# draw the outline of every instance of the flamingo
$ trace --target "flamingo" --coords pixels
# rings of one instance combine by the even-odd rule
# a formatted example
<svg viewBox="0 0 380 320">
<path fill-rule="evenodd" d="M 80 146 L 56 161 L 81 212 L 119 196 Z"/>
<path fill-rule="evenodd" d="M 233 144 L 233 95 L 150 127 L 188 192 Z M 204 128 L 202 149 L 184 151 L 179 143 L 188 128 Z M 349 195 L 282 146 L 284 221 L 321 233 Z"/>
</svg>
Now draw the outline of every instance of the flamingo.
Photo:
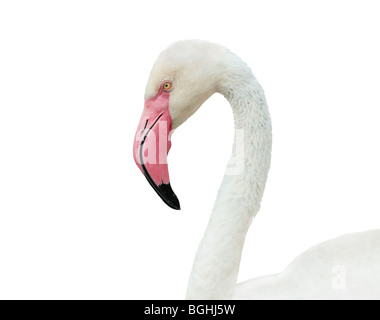
<svg viewBox="0 0 380 320">
<path fill-rule="evenodd" d="M 196 254 L 185 299 L 380 299 L 380 229 L 351 234 L 327 241 L 308 250 L 296 258 L 281 273 L 262 277 L 237 284 L 237 277 L 245 238 L 251 222 L 259 210 L 270 166 L 272 141 L 270 116 L 263 90 L 247 65 L 236 55 L 223 46 L 200 40 L 188 40 L 173 43 L 161 53 L 154 64 L 146 87 L 144 108 L 136 133 L 133 149 L 135 162 L 155 191 L 169 207 L 179 210 L 181 205 L 170 184 L 167 156 L 171 146 L 170 132 L 186 121 L 213 93 L 221 93 L 229 102 L 233 111 L 235 122 L 235 137 L 242 132 L 243 139 L 235 139 L 232 154 L 233 159 L 241 164 L 240 170 L 232 170 L 228 166 L 207 227 Z"/>
</svg>

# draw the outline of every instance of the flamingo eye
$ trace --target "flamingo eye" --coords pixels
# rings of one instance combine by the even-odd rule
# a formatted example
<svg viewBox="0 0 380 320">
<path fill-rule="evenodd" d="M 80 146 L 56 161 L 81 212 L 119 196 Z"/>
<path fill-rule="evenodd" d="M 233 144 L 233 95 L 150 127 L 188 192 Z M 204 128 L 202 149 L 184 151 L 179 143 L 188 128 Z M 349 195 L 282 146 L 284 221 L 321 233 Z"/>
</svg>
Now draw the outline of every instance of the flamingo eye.
<svg viewBox="0 0 380 320">
<path fill-rule="evenodd" d="M 167 92 L 168 91 L 170 91 L 172 87 L 172 83 L 169 81 L 165 81 L 167 82 L 164 82 L 162 86 L 163 90 Z"/>
</svg>

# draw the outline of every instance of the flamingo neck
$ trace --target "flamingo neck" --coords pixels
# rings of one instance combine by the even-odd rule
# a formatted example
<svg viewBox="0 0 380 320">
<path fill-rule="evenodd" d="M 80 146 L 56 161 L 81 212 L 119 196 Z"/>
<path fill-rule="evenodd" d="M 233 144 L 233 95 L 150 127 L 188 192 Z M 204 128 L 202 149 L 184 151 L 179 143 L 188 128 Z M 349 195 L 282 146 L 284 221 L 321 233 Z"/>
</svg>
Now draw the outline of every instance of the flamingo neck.
<svg viewBox="0 0 380 320">
<path fill-rule="evenodd" d="M 186 296 L 187 299 L 229 299 L 233 297 L 245 238 L 251 222 L 259 210 L 270 165 L 271 149 L 271 121 L 263 90 L 247 66 L 239 60 L 240 69 L 225 73 L 218 92 L 224 95 L 230 103 L 233 110 L 235 122 L 235 141 L 230 162 L 225 175 L 215 203 L 213 211 L 203 238 L 200 244 L 195 258 Z"/>
</svg>

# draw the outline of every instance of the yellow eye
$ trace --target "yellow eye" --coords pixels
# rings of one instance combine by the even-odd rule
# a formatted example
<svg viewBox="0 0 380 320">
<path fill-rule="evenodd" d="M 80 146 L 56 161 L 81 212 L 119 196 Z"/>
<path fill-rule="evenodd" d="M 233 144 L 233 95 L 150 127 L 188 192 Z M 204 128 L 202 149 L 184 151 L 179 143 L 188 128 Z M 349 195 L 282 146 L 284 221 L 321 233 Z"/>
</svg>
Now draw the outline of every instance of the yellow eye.
<svg viewBox="0 0 380 320">
<path fill-rule="evenodd" d="M 172 83 L 168 81 L 166 82 L 164 82 L 162 87 L 164 91 L 170 91 L 172 87 Z"/>
</svg>

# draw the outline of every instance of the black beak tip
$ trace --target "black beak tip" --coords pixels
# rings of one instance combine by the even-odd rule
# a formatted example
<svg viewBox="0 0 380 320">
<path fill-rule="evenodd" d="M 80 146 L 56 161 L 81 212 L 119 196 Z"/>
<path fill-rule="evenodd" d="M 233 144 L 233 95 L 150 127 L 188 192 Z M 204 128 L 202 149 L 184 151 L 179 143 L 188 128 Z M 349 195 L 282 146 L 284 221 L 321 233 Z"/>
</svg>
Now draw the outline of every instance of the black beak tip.
<svg viewBox="0 0 380 320">
<path fill-rule="evenodd" d="M 170 183 L 166 184 L 162 184 L 158 186 L 156 191 L 161 198 L 167 205 L 173 209 L 178 210 L 180 210 L 180 204 L 178 199 L 171 187 Z"/>
<path fill-rule="evenodd" d="M 178 199 L 176 195 L 172 189 L 170 183 L 166 184 L 163 183 L 158 186 L 152 180 L 149 175 L 145 175 L 148 181 L 153 188 L 163 201 L 171 208 L 176 210 L 180 210 L 180 204 Z"/>
</svg>

